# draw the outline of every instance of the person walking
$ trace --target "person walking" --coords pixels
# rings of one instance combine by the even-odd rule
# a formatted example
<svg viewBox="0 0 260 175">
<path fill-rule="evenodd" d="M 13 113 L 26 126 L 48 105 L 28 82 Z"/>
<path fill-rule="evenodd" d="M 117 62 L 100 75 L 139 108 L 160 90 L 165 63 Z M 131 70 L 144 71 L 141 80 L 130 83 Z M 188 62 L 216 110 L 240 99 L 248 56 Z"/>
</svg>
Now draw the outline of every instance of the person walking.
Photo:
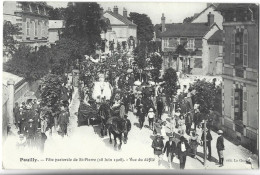
<svg viewBox="0 0 260 175">
<path fill-rule="evenodd" d="M 185 118 L 186 132 L 187 135 L 190 135 L 191 128 L 192 122 L 191 116 L 190 112 L 188 112 Z"/>
<path fill-rule="evenodd" d="M 25 128 L 25 132 L 27 137 L 27 142 L 29 146 L 33 146 L 35 142 L 35 138 L 36 128 L 33 122 L 33 119 L 29 119 L 28 124 Z"/>
<path fill-rule="evenodd" d="M 164 154 L 166 151 L 166 155 L 168 159 L 168 165 L 170 169 L 172 164 L 173 160 L 173 159 L 176 153 L 176 144 L 173 139 L 174 139 L 174 136 L 171 134 L 169 137 L 169 141 L 166 142 L 163 152 Z"/>
<path fill-rule="evenodd" d="M 180 115 L 180 118 L 178 122 L 179 130 L 180 135 L 182 135 L 183 137 L 185 130 L 185 121 L 183 115 Z"/>
<path fill-rule="evenodd" d="M 197 127 L 200 128 L 200 116 L 199 109 L 195 109 L 194 118 L 193 117 L 194 127 L 195 132 Z"/>
<path fill-rule="evenodd" d="M 188 153 L 190 148 L 187 140 L 182 136 L 181 135 L 180 140 L 177 145 L 177 149 L 178 157 L 180 161 L 180 169 L 185 169 L 186 159 Z"/>
<path fill-rule="evenodd" d="M 158 166 L 162 165 L 161 164 L 162 158 L 162 156 L 164 145 L 163 141 L 159 133 L 158 133 L 154 140 L 153 139 L 152 146 L 153 150 L 154 148 L 154 153 L 156 161 L 158 161 Z"/>
<path fill-rule="evenodd" d="M 198 133 L 197 135 L 195 131 L 193 131 L 192 134 L 189 139 L 189 144 L 191 148 L 191 153 L 194 159 L 195 157 L 196 159 L 197 153 L 197 148 L 199 144 Z"/>
<path fill-rule="evenodd" d="M 135 96 L 133 92 L 133 90 L 131 90 L 129 98 L 129 102 L 131 106 L 131 111 L 134 112 Z"/>
<path fill-rule="evenodd" d="M 153 127 L 155 126 L 153 126 L 155 114 L 153 110 L 153 108 L 150 108 L 148 112 L 148 116 L 149 124 L 150 129 L 153 130 Z"/>
<path fill-rule="evenodd" d="M 64 106 L 61 106 L 61 112 L 58 119 L 58 124 L 60 127 L 60 133 L 63 138 L 64 136 L 65 135 L 67 130 L 67 126 L 69 122 L 69 118 L 66 111 L 65 110 Z"/>
<path fill-rule="evenodd" d="M 160 120 L 163 112 L 164 105 L 161 98 L 159 98 L 159 100 L 157 102 L 157 107 L 158 117 Z"/>
<path fill-rule="evenodd" d="M 171 134 L 173 134 L 175 130 L 176 122 L 175 117 L 176 116 L 172 115 L 170 117 L 170 128 Z"/>
<path fill-rule="evenodd" d="M 220 167 L 224 166 L 223 161 L 224 163 L 224 156 L 223 152 L 225 148 L 224 145 L 223 131 L 221 130 L 219 130 L 218 133 L 219 137 L 218 135 L 216 146 L 218 154 Z"/>
<path fill-rule="evenodd" d="M 145 118 L 145 111 L 143 105 L 144 104 L 140 104 L 140 109 L 139 122 L 140 128 L 141 130 L 144 124 Z"/>
<path fill-rule="evenodd" d="M 211 146 L 212 136 L 209 129 L 206 129 L 206 145 L 208 152 L 208 158 L 210 161 L 211 157 Z M 203 148 L 205 143 L 204 138 L 204 133 L 203 131 L 201 138 L 201 139 L 203 142 Z"/>
</svg>

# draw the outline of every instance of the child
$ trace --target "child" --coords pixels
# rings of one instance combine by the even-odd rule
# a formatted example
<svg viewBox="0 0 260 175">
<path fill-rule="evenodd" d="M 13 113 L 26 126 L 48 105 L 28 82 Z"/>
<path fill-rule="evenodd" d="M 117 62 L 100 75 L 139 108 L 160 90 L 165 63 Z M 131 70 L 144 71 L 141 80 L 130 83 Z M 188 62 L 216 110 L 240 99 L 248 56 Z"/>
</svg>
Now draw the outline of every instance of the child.
<svg viewBox="0 0 260 175">
<path fill-rule="evenodd" d="M 176 118 L 172 115 L 170 119 L 170 129 L 171 133 L 174 133 L 176 123 L 175 119 Z"/>
<path fill-rule="evenodd" d="M 149 126 L 152 131 L 153 129 L 154 117 L 155 115 L 153 109 L 154 108 L 150 108 L 148 112 Z"/>
<path fill-rule="evenodd" d="M 179 131 L 182 136 L 184 135 L 185 128 L 184 123 L 185 125 L 185 121 L 183 115 L 181 115 L 179 121 L 178 120 L 179 127 Z"/>
</svg>

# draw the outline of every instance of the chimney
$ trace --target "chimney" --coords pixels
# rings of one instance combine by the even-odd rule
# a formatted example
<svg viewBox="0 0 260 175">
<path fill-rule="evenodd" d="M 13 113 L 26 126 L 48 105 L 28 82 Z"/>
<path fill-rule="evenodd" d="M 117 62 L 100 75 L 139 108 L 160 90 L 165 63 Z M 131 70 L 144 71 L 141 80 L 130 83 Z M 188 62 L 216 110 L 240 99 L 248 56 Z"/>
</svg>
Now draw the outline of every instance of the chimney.
<svg viewBox="0 0 260 175">
<path fill-rule="evenodd" d="M 126 19 L 127 17 L 127 12 L 126 8 L 123 8 L 123 15 Z"/>
<path fill-rule="evenodd" d="M 164 13 L 162 13 L 161 22 L 162 28 L 162 32 L 166 31 L 165 24 L 165 20 Z"/>
<path fill-rule="evenodd" d="M 214 14 L 211 14 L 211 12 L 209 12 L 208 17 L 208 26 L 211 26 L 214 22 Z"/>
<path fill-rule="evenodd" d="M 116 6 L 114 6 L 113 12 L 116 14 L 118 14 L 118 7 Z"/>
</svg>

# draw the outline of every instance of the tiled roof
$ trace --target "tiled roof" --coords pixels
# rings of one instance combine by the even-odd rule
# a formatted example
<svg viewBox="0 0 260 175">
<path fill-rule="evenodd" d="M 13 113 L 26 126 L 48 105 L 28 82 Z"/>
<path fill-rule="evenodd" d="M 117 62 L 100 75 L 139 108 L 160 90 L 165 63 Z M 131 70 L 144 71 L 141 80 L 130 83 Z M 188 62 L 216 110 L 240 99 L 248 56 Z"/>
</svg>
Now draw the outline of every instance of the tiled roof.
<svg viewBox="0 0 260 175">
<path fill-rule="evenodd" d="M 222 11 L 236 9 L 247 9 L 249 7 L 257 7 L 257 6 L 256 4 L 242 3 L 220 3 L 216 9 L 216 11 Z"/>
<path fill-rule="evenodd" d="M 201 37 L 205 35 L 210 29 L 210 27 L 206 24 L 208 23 L 185 23 L 183 24 L 174 24 L 166 25 L 166 31 L 161 33 L 160 36 L 163 37 Z"/>
<path fill-rule="evenodd" d="M 222 41 L 222 37 L 223 31 L 221 30 L 219 30 L 215 32 L 208 40 L 208 41 L 213 42 L 218 41 L 216 42 L 221 42 Z"/>
<path fill-rule="evenodd" d="M 126 25 L 133 26 L 137 26 L 137 25 L 133 23 L 129 20 L 123 16 L 119 14 L 117 14 L 111 11 L 107 11 L 104 13 L 108 13 L 116 18 L 121 21 Z"/>
</svg>

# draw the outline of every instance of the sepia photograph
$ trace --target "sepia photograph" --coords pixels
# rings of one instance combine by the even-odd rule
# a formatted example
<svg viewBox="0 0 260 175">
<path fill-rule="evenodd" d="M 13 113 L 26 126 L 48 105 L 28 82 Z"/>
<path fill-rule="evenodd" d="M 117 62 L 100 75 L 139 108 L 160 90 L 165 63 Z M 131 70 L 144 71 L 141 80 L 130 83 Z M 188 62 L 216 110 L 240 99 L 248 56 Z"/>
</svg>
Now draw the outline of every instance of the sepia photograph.
<svg viewBox="0 0 260 175">
<path fill-rule="evenodd" d="M 3 170 L 100 170 L 104 169 L 119 170 L 156 170 L 172 172 L 187 170 L 259 170 L 259 3 L 204 2 L 116 1 L 3 1 L 2 18 L 3 25 L 2 86 L 1 160 Z"/>
</svg>

